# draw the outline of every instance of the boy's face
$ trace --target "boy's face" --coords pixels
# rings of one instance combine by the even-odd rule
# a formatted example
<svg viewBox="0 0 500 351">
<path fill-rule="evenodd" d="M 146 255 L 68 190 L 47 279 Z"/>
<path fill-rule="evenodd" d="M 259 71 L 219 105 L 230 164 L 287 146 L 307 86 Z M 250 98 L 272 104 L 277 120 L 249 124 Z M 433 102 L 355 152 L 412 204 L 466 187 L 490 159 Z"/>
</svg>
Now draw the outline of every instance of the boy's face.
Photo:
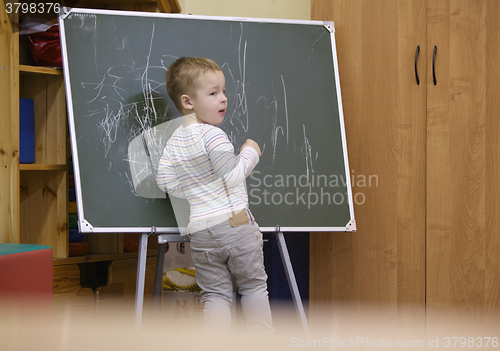
<svg viewBox="0 0 500 351">
<path fill-rule="evenodd" d="M 207 123 L 213 125 L 218 125 L 223 122 L 227 107 L 227 99 L 225 95 L 225 79 L 224 74 L 220 71 L 214 72 L 207 72 L 199 76 L 196 85 L 194 96 L 183 95 L 183 103 L 187 109 L 196 114 L 196 117 L 199 122 Z"/>
</svg>

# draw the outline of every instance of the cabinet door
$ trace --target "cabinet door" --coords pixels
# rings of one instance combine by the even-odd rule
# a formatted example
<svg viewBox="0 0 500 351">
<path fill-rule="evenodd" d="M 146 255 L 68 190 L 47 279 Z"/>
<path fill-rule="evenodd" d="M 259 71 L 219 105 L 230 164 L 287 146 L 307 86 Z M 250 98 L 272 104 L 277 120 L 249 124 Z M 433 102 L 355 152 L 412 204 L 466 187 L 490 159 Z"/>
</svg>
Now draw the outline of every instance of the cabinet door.
<svg viewBox="0 0 500 351">
<path fill-rule="evenodd" d="M 310 283 L 311 309 L 320 308 L 319 301 L 354 301 L 356 305 L 362 301 L 376 301 L 391 306 L 391 311 L 399 313 L 401 307 L 409 303 L 421 309 L 418 318 L 422 318 L 425 295 L 425 198 L 426 66 L 426 1 L 360 0 L 312 0 L 312 20 L 334 20 L 345 121 L 346 135 L 351 171 L 357 228 L 357 233 L 312 233 L 310 247 L 311 266 Z M 420 81 L 417 86 L 414 66 L 417 46 L 421 46 L 417 65 Z"/>
<path fill-rule="evenodd" d="M 496 0 L 440 0 L 428 2 L 428 33 L 427 44 L 428 64 L 427 85 L 428 117 L 427 134 L 427 269 L 426 278 L 428 315 L 455 307 L 459 312 L 476 311 L 483 308 L 495 313 L 500 310 L 500 133 L 500 2 Z M 432 64 L 434 46 L 437 48 L 434 62 L 436 86 L 433 81 Z"/>
</svg>

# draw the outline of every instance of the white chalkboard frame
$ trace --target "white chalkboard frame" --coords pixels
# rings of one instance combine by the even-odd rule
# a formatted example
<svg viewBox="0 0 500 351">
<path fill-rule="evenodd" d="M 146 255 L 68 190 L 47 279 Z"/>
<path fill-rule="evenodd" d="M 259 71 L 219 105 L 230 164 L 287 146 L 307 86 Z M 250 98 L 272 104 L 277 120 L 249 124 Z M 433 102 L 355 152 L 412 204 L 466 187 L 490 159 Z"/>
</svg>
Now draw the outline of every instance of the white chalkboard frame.
<svg viewBox="0 0 500 351">
<path fill-rule="evenodd" d="M 200 16 L 122 11 L 118 11 L 87 9 L 76 9 L 64 8 L 59 19 L 60 26 L 63 67 L 68 67 L 68 56 L 66 51 L 65 18 L 73 12 L 84 14 L 101 14 L 122 16 L 158 17 L 184 19 L 194 19 L 216 21 L 224 21 L 270 23 L 282 23 L 306 25 L 322 25 L 330 31 L 331 35 L 332 55 L 341 129 L 342 146 L 343 150 L 345 171 L 345 180 L 347 184 L 347 194 L 350 218 L 344 226 L 300 226 L 300 227 L 281 225 L 260 227 L 263 232 L 351 232 L 356 231 L 356 224 L 353 207 L 353 200 L 347 150 L 342 102 L 333 22 L 305 21 L 278 19 L 231 17 Z M 69 71 L 65 69 L 64 71 L 71 142 L 76 189 L 79 230 L 84 233 L 112 233 L 116 232 L 129 233 L 156 233 L 177 234 L 181 232 L 183 228 L 171 227 L 139 226 L 117 227 L 95 226 L 86 219 L 84 210 L 80 176 L 80 166 L 76 151 L 78 147 L 76 137 L 74 118 L 73 101 L 71 86 L 71 76 Z"/>
</svg>

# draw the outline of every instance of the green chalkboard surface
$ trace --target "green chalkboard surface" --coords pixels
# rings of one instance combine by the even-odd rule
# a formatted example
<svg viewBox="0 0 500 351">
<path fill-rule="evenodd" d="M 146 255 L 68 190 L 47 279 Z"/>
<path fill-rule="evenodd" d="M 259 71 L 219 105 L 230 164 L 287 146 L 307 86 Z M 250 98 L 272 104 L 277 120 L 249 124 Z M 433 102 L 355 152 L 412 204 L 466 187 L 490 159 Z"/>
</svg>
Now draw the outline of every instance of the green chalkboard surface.
<svg viewBox="0 0 500 351">
<path fill-rule="evenodd" d="M 150 232 L 154 226 L 157 233 L 178 233 L 183 220 L 177 223 L 171 200 L 157 188 L 154 178 L 158 161 L 169 136 L 181 122 L 180 114 L 167 96 L 164 77 L 167 67 L 177 58 L 183 56 L 201 56 L 210 58 L 219 64 L 226 78 L 228 109 L 224 122 L 220 125 L 238 150 L 247 138 L 256 140 L 263 152 L 259 163 L 246 182 L 250 208 L 263 231 L 273 231 L 279 226 L 280 231 L 355 231 L 355 225 L 336 54 L 333 23 L 329 22 L 213 17 L 81 9 L 66 9 L 59 17 L 80 230 L 84 232 Z"/>
</svg>

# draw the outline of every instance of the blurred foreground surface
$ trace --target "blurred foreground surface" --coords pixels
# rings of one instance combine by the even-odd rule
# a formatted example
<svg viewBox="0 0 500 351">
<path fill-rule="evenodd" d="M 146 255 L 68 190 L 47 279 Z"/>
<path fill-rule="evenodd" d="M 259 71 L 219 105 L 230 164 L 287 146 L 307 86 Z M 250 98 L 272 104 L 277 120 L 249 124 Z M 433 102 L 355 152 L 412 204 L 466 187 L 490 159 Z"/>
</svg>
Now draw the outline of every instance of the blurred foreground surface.
<svg viewBox="0 0 500 351">
<path fill-rule="evenodd" d="M 141 328 L 136 327 L 132 304 L 126 304 L 109 309 L 104 313 L 93 311 L 84 311 L 66 306 L 39 306 L 13 301 L 0 301 L 0 350 L 10 351 L 33 350 L 39 351 L 136 350 L 284 350 L 303 349 L 342 349 L 379 350 L 386 347 L 395 350 L 443 350 L 448 349 L 499 350 L 500 324 L 498 319 L 491 316 L 479 317 L 477 311 L 469 316 L 463 312 L 430 312 L 395 309 L 378 304 L 353 307 L 343 305 L 316 307 L 314 315 L 309 317 L 310 334 L 306 335 L 300 326 L 292 305 L 273 311 L 276 331 L 274 335 L 268 336 L 249 335 L 245 330 L 242 316 L 236 318 L 234 330 L 230 335 L 213 335 L 204 332 L 201 318 L 186 320 L 167 319 L 160 313 L 145 312 Z"/>
</svg>

